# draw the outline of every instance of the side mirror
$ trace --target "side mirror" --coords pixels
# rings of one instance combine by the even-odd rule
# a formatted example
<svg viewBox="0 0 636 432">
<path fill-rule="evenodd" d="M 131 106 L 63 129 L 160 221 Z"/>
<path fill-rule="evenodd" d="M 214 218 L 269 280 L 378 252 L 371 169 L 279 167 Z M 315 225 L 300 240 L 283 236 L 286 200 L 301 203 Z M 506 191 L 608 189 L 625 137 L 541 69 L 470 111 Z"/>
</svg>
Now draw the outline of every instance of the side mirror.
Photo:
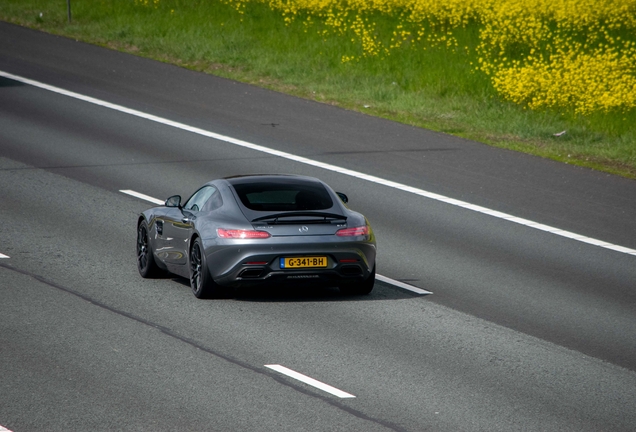
<svg viewBox="0 0 636 432">
<path fill-rule="evenodd" d="M 170 197 L 165 201 L 165 206 L 168 207 L 174 207 L 181 208 L 181 196 L 179 195 L 175 195 Z"/>
<path fill-rule="evenodd" d="M 347 204 L 348 203 L 348 199 L 347 195 L 341 192 L 336 192 L 336 193 L 339 197 L 343 203 Z"/>
</svg>

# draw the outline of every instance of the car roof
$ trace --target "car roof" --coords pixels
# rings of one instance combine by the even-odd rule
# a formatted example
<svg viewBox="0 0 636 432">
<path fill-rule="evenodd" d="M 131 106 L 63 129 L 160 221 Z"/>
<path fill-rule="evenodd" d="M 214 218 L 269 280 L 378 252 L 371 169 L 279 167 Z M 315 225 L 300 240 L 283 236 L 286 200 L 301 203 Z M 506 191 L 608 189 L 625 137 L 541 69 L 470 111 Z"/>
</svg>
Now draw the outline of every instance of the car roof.
<svg viewBox="0 0 636 432">
<path fill-rule="evenodd" d="M 313 182 L 323 183 L 322 181 L 316 178 L 307 176 L 290 174 L 250 174 L 246 175 L 240 175 L 225 177 L 224 180 L 228 181 L 231 185 L 260 182 L 265 182 L 284 183 L 289 182 L 304 182 L 315 183 Z"/>
</svg>

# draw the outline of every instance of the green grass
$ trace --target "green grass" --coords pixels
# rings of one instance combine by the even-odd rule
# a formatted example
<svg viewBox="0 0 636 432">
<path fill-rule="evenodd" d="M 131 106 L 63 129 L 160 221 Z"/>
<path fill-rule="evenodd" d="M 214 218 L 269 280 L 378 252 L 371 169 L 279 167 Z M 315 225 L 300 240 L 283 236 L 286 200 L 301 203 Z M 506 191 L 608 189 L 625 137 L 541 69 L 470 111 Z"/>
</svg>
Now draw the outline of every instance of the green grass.
<svg viewBox="0 0 636 432">
<path fill-rule="evenodd" d="M 0 19 L 29 27 L 152 58 L 200 71 L 251 83 L 279 91 L 479 141 L 484 143 L 609 172 L 636 179 L 636 112 L 601 114 L 589 117 L 549 111 L 533 112 L 499 99 L 486 76 L 473 70 L 476 59 L 462 50 L 455 52 L 439 48 L 423 50 L 401 49 L 384 58 L 363 58 L 357 61 L 342 64 L 341 55 L 360 55 L 360 49 L 343 38 L 319 37 L 316 26 L 308 30 L 299 20 L 288 26 L 273 12 L 261 5 L 249 5 L 243 15 L 215 0 L 159 0 L 157 7 L 143 7 L 131 0 L 72 0 L 73 22 L 67 23 L 66 1 L 62 0 L 0 0 Z M 477 27 L 469 26 L 457 35 L 461 46 L 475 47 Z M 563 130 L 568 132 L 559 138 L 552 135 Z"/>
</svg>

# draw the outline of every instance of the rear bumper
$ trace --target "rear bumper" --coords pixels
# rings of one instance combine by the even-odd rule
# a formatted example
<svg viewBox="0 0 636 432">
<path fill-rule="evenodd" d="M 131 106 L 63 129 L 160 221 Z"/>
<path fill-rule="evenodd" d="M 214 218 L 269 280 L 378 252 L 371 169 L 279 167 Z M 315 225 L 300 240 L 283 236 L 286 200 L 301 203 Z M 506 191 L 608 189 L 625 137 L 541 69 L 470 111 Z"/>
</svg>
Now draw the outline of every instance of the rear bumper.
<svg viewBox="0 0 636 432">
<path fill-rule="evenodd" d="M 343 242 L 333 244 L 277 245 L 250 245 L 247 249 L 243 246 L 233 246 L 211 251 L 207 256 L 208 268 L 213 279 L 220 285 L 231 287 L 244 287 L 262 285 L 313 285 L 332 286 L 366 280 L 370 275 L 375 265 L 376 247 L 373 242 Z M 281 267 L 280 260 L 287 257 L 306 257 L 309 256 L 323 256 L 327 258 L 327 266 L 322 268 L 310 268 L 286 269 Z"/>
</svg>

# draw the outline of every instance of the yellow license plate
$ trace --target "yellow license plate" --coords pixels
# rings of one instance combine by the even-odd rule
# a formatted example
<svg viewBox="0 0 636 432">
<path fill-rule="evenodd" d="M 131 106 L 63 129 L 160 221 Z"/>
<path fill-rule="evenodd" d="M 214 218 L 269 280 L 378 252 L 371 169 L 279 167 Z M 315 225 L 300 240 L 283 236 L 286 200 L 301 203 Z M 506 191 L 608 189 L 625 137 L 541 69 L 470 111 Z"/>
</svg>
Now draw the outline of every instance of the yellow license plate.
<svg viewBox="0 0 636 432">
<path fill-rule="evenodd" d="M 284 269 L 309 268 L 322 268 L 327 267 L 327 257 L 323 256 L 313 256 L 311 257 L 302 257 L 284 258 L 280 258 L 280 267 Z"/>
</svg>

